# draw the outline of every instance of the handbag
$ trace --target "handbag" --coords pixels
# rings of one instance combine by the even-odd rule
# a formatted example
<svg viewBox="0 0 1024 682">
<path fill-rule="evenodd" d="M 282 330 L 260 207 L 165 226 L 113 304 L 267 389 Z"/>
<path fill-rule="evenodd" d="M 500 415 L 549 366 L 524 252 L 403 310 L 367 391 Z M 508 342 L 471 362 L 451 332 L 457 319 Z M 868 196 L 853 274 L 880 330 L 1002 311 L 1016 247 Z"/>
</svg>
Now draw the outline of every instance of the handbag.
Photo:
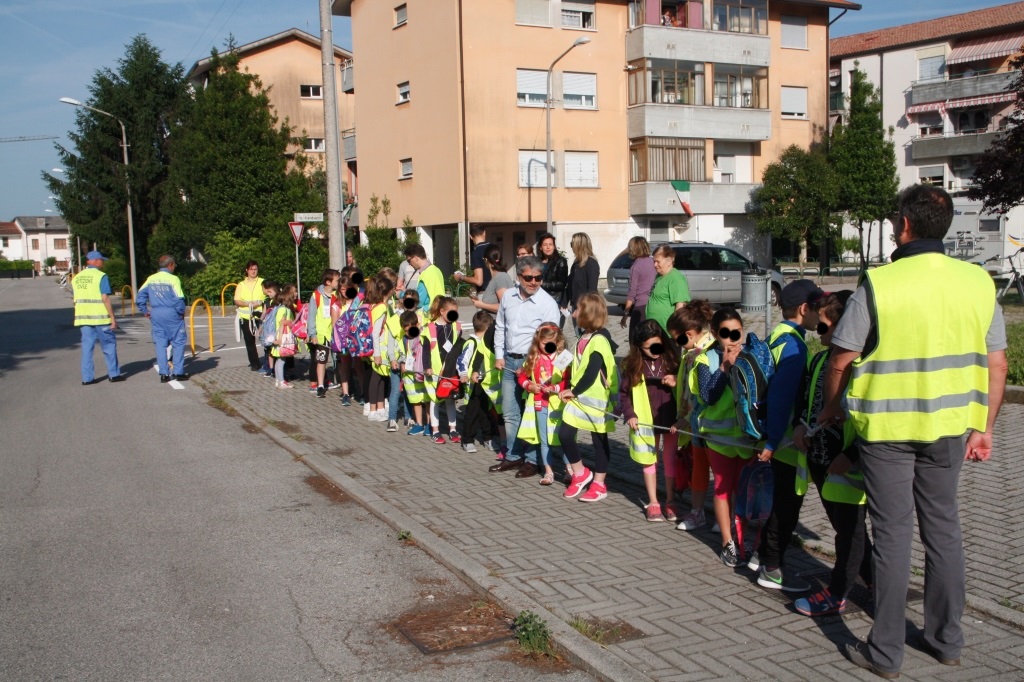
<svg viewBox="0 0 1024 682">
<path fill-rule="evenodd" d="M 280 357 L 291 357 L 296 355 L 297 347 L 295 335 L 289 330 L 282 333 L 278 350 Z"/>
</svg>

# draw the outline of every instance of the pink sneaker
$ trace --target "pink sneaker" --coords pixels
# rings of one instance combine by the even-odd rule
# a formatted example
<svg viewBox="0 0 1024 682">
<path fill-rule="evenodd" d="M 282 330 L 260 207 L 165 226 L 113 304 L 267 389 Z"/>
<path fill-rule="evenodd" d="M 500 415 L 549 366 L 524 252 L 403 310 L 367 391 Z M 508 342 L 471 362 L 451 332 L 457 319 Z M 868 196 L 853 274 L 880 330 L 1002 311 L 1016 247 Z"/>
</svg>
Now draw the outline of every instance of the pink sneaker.
<svg viewBox="0 0 1024 682">
<path fill-rule="evenodd" d="M 574 474 L 570 484 L 563 494 L 565 498 L 576 498 L 593 479 L 593 472 L 584 466 L 583 471 L 578 474 Z"/>
<path fill-rule="evenodd" d="M 674 502 L 668 502 L 664 507 L 664 515 L 666 520 L 670 522 L 676 522 L 678 519 L 678 509 Z"/>
<path fill-rule="evenodd" d="M 605 499 L 607 496 L 607 490 L 606 485 L 602 483 L 594 482 L 587 491 L 579 498 L 581 502 L 596 502 Z"/>
<path fill-rule="evenodd" d="M 662 506 L 656 502 L 649 504 L 646 508 L 646 519 L 650 522 L 664 522 L 665 518 L 662 513 Z"/>
</svg>

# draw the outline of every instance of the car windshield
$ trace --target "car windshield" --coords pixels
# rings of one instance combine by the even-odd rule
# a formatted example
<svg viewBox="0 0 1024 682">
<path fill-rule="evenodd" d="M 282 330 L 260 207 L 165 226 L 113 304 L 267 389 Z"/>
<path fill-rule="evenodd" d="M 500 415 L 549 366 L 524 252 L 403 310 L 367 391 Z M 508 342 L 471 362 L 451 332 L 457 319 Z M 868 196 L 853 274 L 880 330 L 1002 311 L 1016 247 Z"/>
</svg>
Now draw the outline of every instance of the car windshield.
<svg viewBox="0 0 1024 682">
<path fill-rule="evenodd" d="M 610 269 L 630 269 L 633 263 L 633 260 L 629 254 L 627 249 L 618 255 L 613 261 L 610 266 Z"/>
</svg>

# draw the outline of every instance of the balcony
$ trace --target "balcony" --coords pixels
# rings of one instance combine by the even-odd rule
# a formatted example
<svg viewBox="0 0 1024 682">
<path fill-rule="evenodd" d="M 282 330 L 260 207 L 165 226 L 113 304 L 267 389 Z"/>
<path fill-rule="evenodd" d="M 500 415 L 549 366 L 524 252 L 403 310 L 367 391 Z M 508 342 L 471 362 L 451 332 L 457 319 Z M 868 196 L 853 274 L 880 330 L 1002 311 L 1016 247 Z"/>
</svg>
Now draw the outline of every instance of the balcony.
<svg viewBox="0 0 1024 682">
<path fill-rule="evenodd" d="M 341 67 L 341 88 L 343 93 L 354 93 L 354 64 L 353 60 L 346 60 Z"/>
<path fill-rule="evenodd" d="M 356 160 L 356 140 L 355 129 L 353 128 L 342 131 L 341 135 L 342 139 L 342 145 L 343 157 L 346 162 Z"/>
<path fill-rule="evenodd" d="M 845 93 L 841 92 L 829 92 L 829 112 L 842 112 L 846 110 L 846 102 Z"/>
<path fill-rule="evenodd" d="M 741 214 L 746 212 L 746 205 L 750 198 L 750 192 L 759 185 L 750 183 L 728 183 L 692 182 L 690 193 L 690 206 L 696 214 Z M 669 182 L 645 182 L 630 184 L 629 189 L 629 207 L 631 215 L 649 215 L 682 214 L 683 212 L 676 193 Z"/>
<path fill-rule="evenodd" d="M 663 59 L 761 66 L 768 66 L 770 61 L 771 39 L 767 36 L 738 33 L 644 25 L 628 32 L 626 39 L 626 62 L 638 59 Z"/>
<path fill-rule="evenodd" d="M 965 156 L 983 154 L 995 140 L 1002 134 L 998 130 L 984 130 L 958 134 L 926 136 L 914 138 L 911 142 L 911 151 L 913 160 L 953 156 Z"/>
<path fill-rule="evenodd" d="M 950 80 L 931 80 L 915 82 L 912 86 L 912 105 L 998 94 L 1004 93 L 1012 82 L 1016 72 L 1008 71 L 1006 72 L 990 73 L 958 78 Z"/>
<path fill-rule="evenodd" d="M 628 126 L 628 137 L 632 139 L 651 136 L 699 138 L 746 141 L 769 140 L 771 132 L 771 113 L 769 109 L 653 104 L 629 107 L 627 116 Z"/>
<path fill-rule="evenodd" d="M 360 226 L 359 215 L 359 206 L 357 203 L 352 209 L 349 214 L 348 219 L 348 228 L 357 228 Z"/>
</svg>

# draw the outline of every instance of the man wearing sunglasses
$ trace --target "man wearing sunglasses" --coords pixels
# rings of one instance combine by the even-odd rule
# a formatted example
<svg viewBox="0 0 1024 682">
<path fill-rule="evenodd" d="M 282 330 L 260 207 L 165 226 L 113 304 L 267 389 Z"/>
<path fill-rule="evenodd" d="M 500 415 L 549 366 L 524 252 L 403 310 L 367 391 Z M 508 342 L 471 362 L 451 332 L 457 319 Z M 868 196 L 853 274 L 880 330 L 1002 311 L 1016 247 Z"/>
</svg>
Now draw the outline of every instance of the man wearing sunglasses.
<svg viewBox="0 0 1024 682">
<path fill-rule="evenodd" d="M 521 478 L 529 477 L 537 472 L 533 464 L 523 462 L 523 443 L 517 436 L 522 416 L 523 400 L 516 381 L 516 374 L 523 364 L 537 328 L 546 321 L 558 325 L 560 313 L 557 301 L 540 287 L 543 276 L 543 263 L 536 256 L 527 256 L 517 260 L 516 267 L 518 286 L 506 289 L 499 303 L 495 329 L 495 367 L 502 372 L 502 415 L 505 421 L 508 452 L 504 460 L 490 467 L 489 471 L 496 472 L 522 468 L 516 475 Z"/>
<path fill-rule="evenodd" d="M 818 316 L 814 305 L 826 295 L 812 280 L 802 279 L 788 283 L 781 292 L 780 303 L 784 320 L 771 333 L 768 342 L 775 365 L 775 373 L 769 385 L 766 399 L 767 405 L 766 442 L 757 459 L 771 462 L 774 480 L 772 510 L 762 530 L 757 554 L 747 566 L 759 571 L 758 586 L 790 592 L 801 592 L 810 589 L 809 583 L 794 576 L 784 579 L 782 568 L 784 555 L 795 530 L 807 485 L 806 471 L 801 472 L 797 466 L 799 454 L 793 445 L 780 448 L 782 442 L 791 439 L 793 416 L 808 363 L 808 353 L 804 339 L 805 331 L 817 328 Z"/>
<path fill-rule="evenodd" d="M 906 637 L 906 598 L 910 571 L 915 509 L 923 544 L 927 548 L 923 635 L 918 645 L 943 665 L 958 666 L 964 641 L 961 625 L 965 602 L 965 565 L 957 502 L 958 478 L 963 461 L 987 461 L 991 455 L 993 426 L 1002 400 L 1007 371 L 1005 327 L 991 277 L 980 267 L 945 256 L 943 241 L 954 217 L 951 197 L 939 187 L 914 185 L 902 191 L 893 230 L 898 245 L 888 265 L 867 272 L 865 281 L 852 297 L 833 335 L 833 349 L 824 384 L 824 408 L 818 415 L 819 424 L 846 418 L 839 401 L 845 394 L 856 433 L 874 537 L 875 615 L 867 641 L 844 645 L 843 654 L 854 664 L 888 680 L 899 676 Z"/>
</svg>

